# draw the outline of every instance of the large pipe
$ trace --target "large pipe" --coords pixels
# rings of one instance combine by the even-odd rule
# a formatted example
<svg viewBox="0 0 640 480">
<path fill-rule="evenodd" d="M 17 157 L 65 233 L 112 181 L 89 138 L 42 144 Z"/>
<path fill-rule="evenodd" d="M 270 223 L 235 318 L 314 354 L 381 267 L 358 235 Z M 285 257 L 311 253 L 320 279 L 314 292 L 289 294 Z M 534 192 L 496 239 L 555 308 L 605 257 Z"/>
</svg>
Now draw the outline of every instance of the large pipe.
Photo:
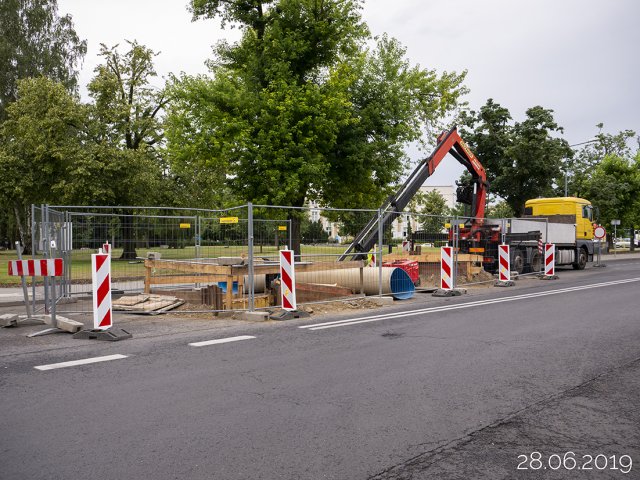
<svg viewBox="0 0 640 480">
<path fill-rule="evenodd" d="M 344 287 L 351 288 L 354 292 L 359 293 L 361 284 L 359 267 L 350 269 L 345 269 L 323 270 L 312 272 L 296 272 L 296 280 L 305 283 L 336 284 Z M 382 267 L 382 294 L 390 294 L 397 299 L 407 299 L 412 297 L 415 291 L 415 287 L 409 275 L 402 269 L 395 267 Z M 367 267 L 362 269 L 363 273 L 363 290 L 366 295 L 378 295 L 379 291 L 378 283 L 379 281 L 379 271 L 377 267 Z"/>
</svg>

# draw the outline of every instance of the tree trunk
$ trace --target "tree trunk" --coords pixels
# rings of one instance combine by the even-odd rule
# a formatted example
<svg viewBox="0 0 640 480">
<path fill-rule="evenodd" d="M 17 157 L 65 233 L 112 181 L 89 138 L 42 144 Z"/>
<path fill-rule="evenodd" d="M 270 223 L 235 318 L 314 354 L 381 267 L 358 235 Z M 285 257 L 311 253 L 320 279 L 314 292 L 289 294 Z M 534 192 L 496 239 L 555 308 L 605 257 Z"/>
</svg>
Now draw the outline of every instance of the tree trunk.
<svg viewBox="0 0 640 480">
<path fill-rule="evenodd" d="M 19 240 L 24 249 L 23 253 L 26 255 L 31 254 L 32 250 L 31 239 L 30 234 L 29 236 L 30 229 L 25 227 L 22 222 L 22 218 L 20 212 L 20 207 L 14 202 L 14 213 L 16 222 L 16 226 L 18 230 L 19 236 Z"/>
<path fill-rule="evenodd" d="M 301 252 L 301 241 L 300 237 L 301 215 L 305 213 L 294 210 L 290 212 L 288 218 L 290 220 L 291 236 L 291 244 L 290 248 L 294 251 L 295 258 L 299 261 Z"/>
<path fill-rule="evenodd" d="M 121 220 L 121 226 L 123 250 L 120 260 L 133 260 L 137 258 L 136 247 L 136 240 L 135 236 L 133 210 L 126 210 L 120 218 Z"/>
<path fill-rule="evenodd" d="M 630 252 L 634 252 L 635 250 L 635 228 L 630 228 Z"/>
</svg>

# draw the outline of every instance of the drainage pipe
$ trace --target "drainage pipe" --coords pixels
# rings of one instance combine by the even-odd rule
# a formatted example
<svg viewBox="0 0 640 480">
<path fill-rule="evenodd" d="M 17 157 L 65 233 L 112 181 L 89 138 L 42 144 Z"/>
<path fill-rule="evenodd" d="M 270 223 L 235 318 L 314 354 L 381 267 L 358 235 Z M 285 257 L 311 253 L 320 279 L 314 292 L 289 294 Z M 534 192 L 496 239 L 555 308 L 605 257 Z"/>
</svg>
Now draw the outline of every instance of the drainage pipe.
<svg viewBox="0 0 640 480">
<path fill-rule="evenodd" d="M 356 293 L 360 292 L 360 268 L 353 268 L 347 269 L 324 270 L 312 272 L 296 272 L 296 280 L 304 283 L 335 284 L 352 289 Z M 415 287 L 408 273 L 401 269 L 396 267 L 382 267 L 382 294 L 390 294 L 396 299 L 407 299 L 412 297 L 415 291 Z M 366 295 L 379 295 L 379 268 L 364 267 L 363 272 L 363 290 Z"/>
</svg>

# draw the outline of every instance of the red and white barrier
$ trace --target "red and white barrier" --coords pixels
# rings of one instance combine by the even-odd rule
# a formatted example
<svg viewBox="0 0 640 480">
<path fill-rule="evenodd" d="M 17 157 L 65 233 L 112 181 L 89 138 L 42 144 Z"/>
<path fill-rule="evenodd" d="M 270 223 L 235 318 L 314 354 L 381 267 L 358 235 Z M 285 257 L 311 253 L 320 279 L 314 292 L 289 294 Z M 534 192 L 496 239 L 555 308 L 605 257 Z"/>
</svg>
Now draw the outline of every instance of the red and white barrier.
<svg viewBox="0 0 640 480">
<path fill-rule="evenodd" d="M 27 260 L 17 260 L 9 261 L 8 266 L 8 274 L 11 276 L 44 276 L 51 277 L 63 275 L 63 258 L 53 258 L 55 259 Z"/>
<path fill-rule="evenodd" d="M 111 288 L 110 270 L 111 264 L 111 258 L 109 254 L 100 252 L 102 253 L 92 254 L 92 272 L 93 294 L 93 307 L 94 329 L 107 329 L 113 326 L 112 313 Z"/>
<path fill-rule="evenodd" d="M 102 245 L 102 252 L 110 255 L 111 253 L 111 245 L 107 242 Z"/>
<path fill-rule="evenodd" d="M 545 276 L 555 276 L 555 244 L 545 244 Z"/>
<path fill-rule="evenodd" d="M 297 310 L 295 288 L 295 270 L 293 252 L 292 250 L 280 250 L 280 255 L 281 301 L 282 310 L 293 311 Z"/>
<path fill-rule="evenodd" d="M 509 245 L 501 244 L 498 249 L 499 253 L 499 281 L 504 282 L 508 282 L 511 280 L 510 275 L 510 249 Z"/>
<path fill-rule="evenodd" d="M 453 247 L 446 246 L 441 248 L 441 263 L 440 288 L 444 290 L 451 290 L 453 287 L 452 273 L 453 271 Z"/>
</svg>

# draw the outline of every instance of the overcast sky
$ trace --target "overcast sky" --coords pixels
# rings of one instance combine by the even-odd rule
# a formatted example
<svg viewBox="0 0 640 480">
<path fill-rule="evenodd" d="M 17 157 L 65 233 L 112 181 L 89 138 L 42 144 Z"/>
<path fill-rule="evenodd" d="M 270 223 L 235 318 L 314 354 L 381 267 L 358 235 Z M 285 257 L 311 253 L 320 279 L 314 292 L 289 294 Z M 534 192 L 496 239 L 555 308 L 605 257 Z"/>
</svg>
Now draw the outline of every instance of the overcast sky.
<svg viewBox="0 0 640 480">
<path fill-rule="evenodd" d="M 640 27 L 640 0 L 459 0 L 455 1 L 413 0 L 366 0 L 363 15 L 374 36 L 386 32 L 407 47 L 407 55 L 412 63 L 440 71 L 468 71 L 466 84 L 470 91 L 467 100 L 471 108 L 477 109 L 491 97 L 510 111 L 515 120 L 521 120 L 527 108 L 538 105 L 555 110 L 555 120 L 565 129 L 564 137 L 572 144 L 590 140 L 598 131 L 595 125 L 603 121 L 608 134 L 631 128 L 640 134 Z M 133 39 L 160 53 L 156 60 L 157 72 L 162 76 L 183 71 L 190 74 L 205 73 L 204 61 L 211 56 L 211 45 L 221 38 L 237 39 L 237 31 L 220 29 L 218 21 L 200 21 L 193 23 L 186 9 L 187 0 L 58 0 L 60 14 L 72 14 L 78 35 L 89 42 L 80 80 L 83 87 L 89 81 L 99 60 L 97 56 L 101 42 L 110 46 Z M 463 170 L 450 156 L 427 183 L 433 185 L 451 185 Z M 409 154 L 416 160 L 423 155 L 412 150 Z"/>
</svg>

